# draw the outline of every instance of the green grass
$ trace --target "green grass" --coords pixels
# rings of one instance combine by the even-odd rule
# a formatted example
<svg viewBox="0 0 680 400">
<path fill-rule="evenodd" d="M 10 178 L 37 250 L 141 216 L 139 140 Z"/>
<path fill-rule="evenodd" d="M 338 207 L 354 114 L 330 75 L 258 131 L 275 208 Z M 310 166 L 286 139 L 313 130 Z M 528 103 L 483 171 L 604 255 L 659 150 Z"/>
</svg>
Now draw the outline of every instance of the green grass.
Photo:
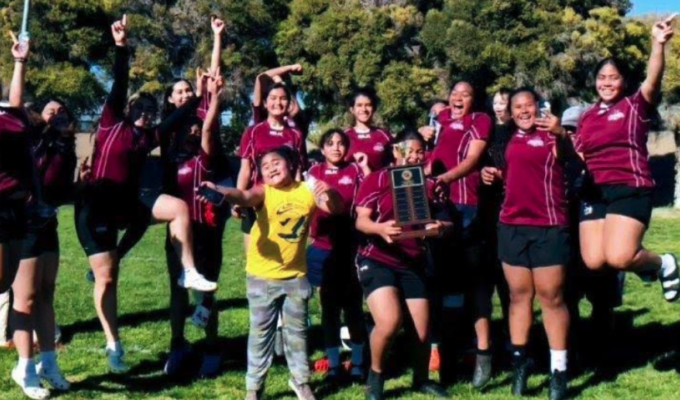
<svg viewBox="0 0 680 400">
<path fill-rule="evenodd" d="M 164 227 L 152 228 L 145 238 L 123 263 L 119 291 L 119 304 L 122 337 L 128 353 L 127 360 L 133 368 L 129 375 L 121 377 L 108 374 L 103 350 L 104 340 L 92 303 L 92 287 L 84 278 L 87 261 L 77 242 L 72 221 L 72 208 L 65 208 L 61 213 L 60 237 L 62 242 L 61 268 L 57 292 L 57 319 L 64 332 L 65 346 L 59 352 L 60 364 L 65 374 L 74 384 L 71 391 L 58 397 L 65 399 L 195 399 L 203 398 L 242 399 L 244 395 L 245 346 L 248 329 L 247 303 L 244 298 L 244 262 L 241 238 L 236 225 L 230 223 L 224 242 L 224 265 L 219 291 L 220 331 L 225 358 L 223 374 L 216 380 L 169 380 L 161 372 L 168 350 L 170 333 L 167 312 L 169 294 L 163 247 Z M 586 369 L 571 381 L 573 396 L 584 399 L 667 399 L 680 398 L 679 356 L 676 350 L 680 337 L 679 306 L 663 303 L 658 284 L 645 285 L 637 277 L 628 276 L 625 303 L 617 312 L 620 338 L 621 350 L 606 361 L 609 367 L 605 369 Z M 657 212 L 645 245 L 654 250 L 680 252 L 680 215 L 664 210 Z M 451 388 L 452 397 L 459 399 L 509 399 L 509 373 L 503 372 L 497 375 L 483 394 L 477 393 L 466 380 Z M 0 399 L 19 399 L 22 395 L 8 375 L 17 358 L 14 352 L 2 351 L 0 357 Z M 266 398 L 284 400 L 293 398 L 286 384 L 288 374 L 284 363 L 278 363 L 270 371 Z M 409 392 L 410 374 L 407 370 L 386 384 L 391 399 L 427 399 Z M 355 385 L 337 392 L 322 388 L 319 377 L 315 377 L 315 384 L 324 399 L 363 399 L 362 387 Z M 534 398 L 547 399 L 547 376 L 544 368 L 529 380 Z M 195 341 L 201 339 L 201 331 L 187 324 L 188 339 Z M 319 324 L 318 305 L 314 302 L 311 307 L 314 324 Z M 399 364 L 402 357 L 393 357 L 393 364 Z M 547 349 L 536 355 L 547 357 Z M 317 348 L 314 358 L 322 355 Z M 318 333 L 313 335 L 318 345 Z"/>
</svg>

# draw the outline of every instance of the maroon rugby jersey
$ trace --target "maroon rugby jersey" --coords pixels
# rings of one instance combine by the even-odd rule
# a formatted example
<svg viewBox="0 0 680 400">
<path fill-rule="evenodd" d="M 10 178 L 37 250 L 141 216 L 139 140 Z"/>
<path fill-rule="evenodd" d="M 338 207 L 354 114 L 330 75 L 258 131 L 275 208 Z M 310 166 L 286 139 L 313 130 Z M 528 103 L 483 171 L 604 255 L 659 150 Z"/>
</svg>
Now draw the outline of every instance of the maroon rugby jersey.
<svg viewBox="0 0 680 400">
<path fill-rule="evenodd" d="M 62 137 L 55 133 L 47 132 L 33 145 L 33 150 L 37 166 L 38 175 L 42 186 L 42 195 L 45 202 L 53 206 L 58 206 L 62 205 L 71 199 L 74 189 L 74 182 L 77 159 L 75 151 L 75 141 L 73 137 Z"/>
<path fill-rule="evenodd" d="M 6 198 L 20 191 L 29 192 L 33 186 L 34 161 L 31 154 L 26 121 L 22 116 L 23 110 L 12 108 L 8 108 L 0 107 L 0 197 Z"/>
<path fill-rule="evenodd" d="M 359 248 L 359 255 L 381 263 L 393 268 L 424 268 L 425 264 L 426 251 L 424 241 L 419 239 L 408 239 L 388 244 L 382 237 L 375 235 L 366 235 L 365 239 Z M 390 174 L 388 169 L 383 169 L 368 175 L 360 186 L 354 206 L 367 208 L 372 210 L 371 220 L 380 223 L 395 219 L 393 197 L 390 182 Z M 434 181 L 428 180 L 428 194 L 432 204 L 433 200 Z M 431 204 L 433 215 L 435 206 Z M 403 228 L 407 231 L 414 228 Z"/>
<path fill-rule="evenodd" d="M 339 245 L 338 241 L 342 241 L 342 245 L 351 243 L 353 236 L 353 218 L 354 214 L 353 207 L 355 198 L 358 192 L 359 186 L 363 179 L 363 174 L 360 167 L 354 163 L 348 163 L 338 167 L 331 166 L 325 162 L 316 164 L 309 169 L 308 174 L 319 180 L 324 182 L 337 191 L 343 203 L 343 213 L 339 215 L 331 215 L 320 209 L 315 213 L 311 222 L 310 237 L 314 246 L 326 250 L 330 250 Z"/>
<path fill-rule="evenodd" d="M 568 222 L 568 214 L 565 179 L 563 166 L 554 155 L 556 139 L 552 134 L 544 131 L 537 131 L 526 133 L 518 130 L 512 136 L 507 146 L 505 154 L 506 166 L 503 172 L 505 184 L 505 199 L 502 205 L 500 223 L 511 225 L 542 226 L 566 226 Z"/>
<path fill-rule="evenodd" d="M 309 124 L 306 119 L 304 115 L 304 110 L 300 109 L 293 117 L 285 116 L 285 122 L 290 128 L 299 130 L 303 136 L 303 140 L 307 138 L 309 131 Z M 253 115 L 253 124 L 255 125 L 265 121 L 267 119 L 268 113 L 264 106 L 257 107 L 251 104 L 251 108 Z"/>
<path fill-rule="evenodd" d="M 211 156 L 200 150 L 200 154 L 185 161 L 178 166 L 177 175 L 177 180 L 178 196 L 185 201 L 189 208 L 190 214 L 193 221 L 211 226 L 216 226 L 214 206 L 211 203 L 205 204 L 197 199 L 197 191 L 200 187 L 202 182 L 211 180 Z"/>
<path fill-rule="evenodd" d="M 451 111 L 448 107 L 439 113 L 438 118 L 439 122 L 442 126 L 439 139 L 430 157 L 433 175 L 439 175 L 457 167 L 468 155 L 470 144 L 476 140 L 487 141 L 493 128 L 493 123 L 490 117 L 483 113 L 472 113 L 455 120 L 451 119 Z M 471 173 L 464 177 L 450 183 L 450 199 L 454 204 L 477 205 L 478 201 L 478 193 L 481 182 L 480 168 L 475 168 Z"/>
<path fill-rule="evenodd" d="M 242 137 L 239 152 L 240 158 L 250 160 L 253 167 L 250 181 L 251 185 L 263 182 L 257 166 L 257 160 L 268 151 L 281 147 L 286 146 L 296 151 L 299 158 L 298 163 L 304 167 L 306 158 L 303 139 L 299 130 L 284 126 L 282 130 L 273 129 L 266 120 L 256 125 L 247 128 Z"/>
<path fill-rule="evenodd" d="M 371 171 L 377 171 L 389 165 L 390 161 L 392 136 L 388 131 L 377 128 L 372 128 L 367 132 L 359 132 L 353 127 L 345 131 L 350 140 L 350 145 L 347 153 L 346 160 L 351 162 L 354 161 L 354 154 L 359 153 L 363 153 L 367 155 L 368 159 L 368 165 Z"/>
<path fill-rule="evenodd" d="M 581 118 L 577 130 L 575 144 L 577 151 L 583 153 L 587 167 L 597 184 L 619 184 L 634 187 L 653 187 L 654 183 L 648 161 L 647 138 L 649 130 L 649 115 L 651 107 L 639 90 L 635 95 L 623 98 L 615 104 L 608 107 L 599 102 L 586 111 Z"/>
</svg>

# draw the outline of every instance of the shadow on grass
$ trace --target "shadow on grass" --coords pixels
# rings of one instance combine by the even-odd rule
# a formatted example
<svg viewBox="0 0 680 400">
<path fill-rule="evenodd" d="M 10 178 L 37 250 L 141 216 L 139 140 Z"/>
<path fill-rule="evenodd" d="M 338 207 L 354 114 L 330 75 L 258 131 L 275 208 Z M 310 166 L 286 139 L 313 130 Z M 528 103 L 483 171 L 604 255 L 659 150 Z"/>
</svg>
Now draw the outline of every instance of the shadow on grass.
<svg viewBox="0 0 680 400">
<path fill-rule="evenodd" d="M 150 322 L 169 321 L 169 308 L 164 308 L 124 314 L 119 316 L 118 321 L 120 327 L 129 326 L 136 326 Z M 88 320 L 78 321 L 72 324 L 61 326 L 62 334 L 61 343 L 65 345 L 71 342 L 74 335 L 89 332 L 98 332 L 102 329 L 98 318 L 97 317 Z M 242 308 L 247 307 L 247 300 L 242 298 L 234 298 L 230 299 L 224 299 L 216 301 L 216 307 L 219 312 L 229 309 Z M 189 307 L 188 315 L 193 312 L 193 308 Z"/>
</svg>

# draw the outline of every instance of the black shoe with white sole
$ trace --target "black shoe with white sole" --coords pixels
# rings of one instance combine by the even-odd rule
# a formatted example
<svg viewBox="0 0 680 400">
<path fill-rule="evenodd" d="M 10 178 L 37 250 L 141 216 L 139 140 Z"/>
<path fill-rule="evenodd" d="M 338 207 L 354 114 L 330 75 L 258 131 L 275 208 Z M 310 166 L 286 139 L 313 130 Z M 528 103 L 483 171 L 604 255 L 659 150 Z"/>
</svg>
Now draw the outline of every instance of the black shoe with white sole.
<svg viewBox="0 0 680 400">
<path fill-rule="evenodd" d="M 661 256 L 663 265 L 671 264 L 672 268 L 670 273 L 663 273 L 666 268 L 662 268 L 658 273 L 659 278 L 663 291 L 664 299 L 669 302 L 676 302 L 680 297 L 680 272 L 676 257 L 672 254 L 668 253 Z"/>
</svg>

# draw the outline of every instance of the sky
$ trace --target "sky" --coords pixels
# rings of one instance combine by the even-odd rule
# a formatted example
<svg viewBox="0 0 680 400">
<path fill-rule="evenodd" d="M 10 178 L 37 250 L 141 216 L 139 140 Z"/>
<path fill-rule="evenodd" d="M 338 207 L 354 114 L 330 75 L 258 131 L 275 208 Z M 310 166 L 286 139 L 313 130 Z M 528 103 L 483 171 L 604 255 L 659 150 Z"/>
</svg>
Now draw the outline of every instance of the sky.
<svg viewBox="0 0 680 400">
<path fill-rule="evenodd" d="M 632 0 L 633 4 L 632 15 L 639 15 L 652 13 L 663 14 L 669 14 L 673 12 L 677 12 L 680 13 L 680 0 Z"/>
</svg>

